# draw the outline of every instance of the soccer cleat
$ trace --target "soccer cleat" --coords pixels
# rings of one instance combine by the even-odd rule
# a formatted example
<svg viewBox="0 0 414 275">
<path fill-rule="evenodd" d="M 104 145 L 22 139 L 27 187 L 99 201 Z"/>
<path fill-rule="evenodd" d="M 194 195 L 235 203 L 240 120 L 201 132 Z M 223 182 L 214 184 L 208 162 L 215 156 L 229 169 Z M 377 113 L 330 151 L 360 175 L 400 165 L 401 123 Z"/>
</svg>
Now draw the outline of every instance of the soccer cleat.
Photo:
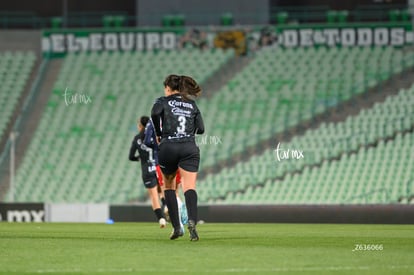
<svg viewBox="0 0 414 275">
<path fill-rule="evenodd" d="M 166 226 L 166 222 L 165 218 L 160 218 L 159 220 L 160 228 L 165 228 Z"/>
<path fill-rule="evenodd" d="M 196 225 L 195 221 L 191 220 L 189 220 L 188 223 L 188 228 L 190 236 L 190 241 L 198 241 L 199 239 L 199 237 L 196 229 Z"/>
<path fill-rule="evenodd" d="M 183 236 L 184 234 L 182 230 L 181 229 L 181 228 L 177 229 L 174 229 L 170 236 L 170 240 L 173 240 Z"/>
</svg>

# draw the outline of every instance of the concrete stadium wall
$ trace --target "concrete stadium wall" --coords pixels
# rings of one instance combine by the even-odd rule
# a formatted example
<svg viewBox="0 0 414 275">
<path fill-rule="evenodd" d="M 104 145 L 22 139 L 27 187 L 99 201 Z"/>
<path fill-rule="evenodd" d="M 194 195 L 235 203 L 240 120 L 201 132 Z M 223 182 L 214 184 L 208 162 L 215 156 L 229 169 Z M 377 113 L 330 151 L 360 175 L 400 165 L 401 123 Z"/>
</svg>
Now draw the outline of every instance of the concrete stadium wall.
<svg viewBox="0 0 414 275">
<path fill-rule="evenodd" d="M 0 30 L 0 51 L 34 51 L 39 57 L 41 52 L 41 42 L 42 32 L 39 30 Z"/>
<path fill-rule="evenodd" d="M 109 204 L 45 204 L 45 221 L 50 222 L 88 222 L 105 223 L 109 216 Z"/>
</svg>

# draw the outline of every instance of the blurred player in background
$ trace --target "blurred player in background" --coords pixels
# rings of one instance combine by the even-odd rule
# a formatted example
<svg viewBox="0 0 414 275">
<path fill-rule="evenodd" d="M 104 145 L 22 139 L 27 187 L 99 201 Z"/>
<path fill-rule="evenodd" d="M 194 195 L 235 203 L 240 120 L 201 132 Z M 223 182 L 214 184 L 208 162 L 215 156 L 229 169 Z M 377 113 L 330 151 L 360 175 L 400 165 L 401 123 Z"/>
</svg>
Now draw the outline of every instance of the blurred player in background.
<svg viewBox="0 0 414 275">
<path fill-rule="evenodd" d="M 144 137 L 144 144 L 149 147 L 153 149 L 154 154 L 153 154 L 156 166 L 156 174 L 157 174 L 159 190 L 162 204 L 162 209 L 167 220 L 169 220 L 169 216 L 168 209 L 165 205 L 164 190 L 164 186 L 162 174 L 159 164 L 158 159 L 158 155 L 159 147 L 156 141 L 156 136 L 154 127 L 151 118 L 147 124 L 145 128 Z M 182 230 L 184 231 L 184 227 L 183 225 L 187 224 L 188 220 L 186 205 L 182 201 L 179 195 L 178 187 L 176 191 L 180 222 Z M 178 171 L 176 175 L 176 179 L 177 187 L 181 183 L 181 177 Z"/>
<path fill-rule="evenodd" d="M 198 147 L 195 142 L 195 134 L 202 134 L 204 131 L 204 125 L 201 114 L 196 104 L 192 98 L 199 96 L 201 92 L 201 88 L 191 77 L 185 76 L 169 75 L 164 82 L 164 88 L 165 96 L 158 98 L 152 108 L 151 116 L 159 143 L 159 162 L 163 175 L 165 187 L 165 198 L 173 228 L 170 238 L 172 240 L 184 235 L 180 227 L 178 207 L 176 197 L 176 174 L 178 169 L 182 179 L 182 183 L 188 215 L 188 228 L 191 241 L 198 241 L 199 237 L 196 229 L 197 217 L 198 198 L 196 190 L 196 180 L 199 167 L 200 157 L 200 152 Z"/>
<path fill-rule="evenodd" d="M 166 225 L 166 220 L 163 214 L 160 204 L 160 200 L 158 188 L 158 183 L 155 164 L 154 155 L 153 149 L 149 147 L 144 144 L 144 139 L 145 137 L 144 130 L 150 118 L 146 116 L 142 116 L 138 121 L 137 127 L 139 132 L 134 138 L 131 145 L 129 153 L 129 161 L 141 161 L 142 179 L 145 187 L 148 191 L 148 194 L 151 201 L 152 207 L 161 228 L 164 228 Z M 135 154 L 138 150 L 138 155 Z"/>
</svg>

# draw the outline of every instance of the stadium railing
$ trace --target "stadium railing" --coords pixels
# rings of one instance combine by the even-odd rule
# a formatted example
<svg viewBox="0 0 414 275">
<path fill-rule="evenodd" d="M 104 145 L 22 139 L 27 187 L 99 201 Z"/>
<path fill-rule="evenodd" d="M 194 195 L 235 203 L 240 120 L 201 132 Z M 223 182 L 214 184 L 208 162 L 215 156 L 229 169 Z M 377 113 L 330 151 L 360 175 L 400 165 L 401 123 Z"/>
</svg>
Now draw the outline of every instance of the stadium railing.
<svg viewBox="0 0 414 275">
<path fill-rule="evenodd" d="M 410 21 L 411 17 L 409 10 L 411 6 L 395 4 L 388 5 L 360 5 L 354 10 L 345 10 L 337 11 L 325 5 L 305 6 L 280 6 L 269 11 L 269 24 L 275 24 L 282 25 L 287 24 L 310 23 L 330 23 L 337 24 L 347 22 L 405 22 Z M 104 11 L 94 12 L 70 11 L 65 15 L 57 15 L 49 17 L 41 16 L 31 11 L 20 10 L 22 11 L 0 11 L 0 28 L 47 28 L 51 27 L 56 28 L 115 27 L 127 26 L 131 27 L 138 26 L 137 17 L 124 11 Z M 226 26 L 233 25 L 237 25 L 241 22 L 257 22 L 257 18 L 264 16 L 255 12 L 231 14 L 216 12 L 199 12 L 188 14 L 175 13 L 167 14 L 155 14 L 160 16 L 161 20 L 153 25 L 167 27 L 188 25 L 187 21 L 195 21 L 199 18 L 208 18 L 209 22 L 216 22 L 213 24 Z M 143 15 L 151 19 L 154 14 Z"/>
<path fill-rule="evenodd" d="M 43 77 L 44 77 L 46 67 L 49 61 L 47 59 L 43 59 L 40 64 L 37 74 L 33 82 L 30 87 L 30 90 L 23 104 L 20 112 L 11 129 L 12 132 L 16 133 L 16 139 L 20 139 L 18 134 L 21 130 L 21 124 L 23 120 L 27 119 L 27 113 L 29 108 L 33 108 L 33 100 L 39 90 L 39 86 Z M 9 169 L 10 155 L 10 149 L 12 145 L 9 137 L 1 153 L 0 158 L 0 171 L 2 175 L 10 175 L 10 173 L 14 173 Z M 14 194 L 13 185 L 15 183 L 10 183 L 12 190 L 8 190 L 12 194 Z M 14 202 L 14 197 L 10 199 Z"/>
</svg>

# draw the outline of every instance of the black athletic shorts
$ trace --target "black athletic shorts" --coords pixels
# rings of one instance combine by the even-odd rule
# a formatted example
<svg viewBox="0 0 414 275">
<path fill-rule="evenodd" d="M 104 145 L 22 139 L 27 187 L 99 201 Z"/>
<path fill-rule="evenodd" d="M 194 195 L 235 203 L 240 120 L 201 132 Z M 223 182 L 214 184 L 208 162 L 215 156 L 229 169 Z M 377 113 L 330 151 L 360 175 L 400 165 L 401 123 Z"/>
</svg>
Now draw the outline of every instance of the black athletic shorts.
<svg viewBox="0 0 414 275">
<path fill-rule="evenodd" d="M 158 155 L 159 163 L 161 169 L 164 174 L 170 175 L 177 171 L 178 167 L 179 167 L 186 171 L 191 172 L 197 172 L 199 168 L 200 158 L 200 151 L 198 147 L 194 141 L 176 142 L 171 142 L 167 141 L 163 142 L 159 145 L 159 151 Z"/>
<path fill-rule="evenodd" d="M 146 173 L 146 175 L 143 175 L 142 180 L 145 187 L 145 188 L 149 189 L 154 187 L 157 186 L 158 182 L 157 176 L 156 176 L 155 172 L 153 173 Z"/>
</svg>

